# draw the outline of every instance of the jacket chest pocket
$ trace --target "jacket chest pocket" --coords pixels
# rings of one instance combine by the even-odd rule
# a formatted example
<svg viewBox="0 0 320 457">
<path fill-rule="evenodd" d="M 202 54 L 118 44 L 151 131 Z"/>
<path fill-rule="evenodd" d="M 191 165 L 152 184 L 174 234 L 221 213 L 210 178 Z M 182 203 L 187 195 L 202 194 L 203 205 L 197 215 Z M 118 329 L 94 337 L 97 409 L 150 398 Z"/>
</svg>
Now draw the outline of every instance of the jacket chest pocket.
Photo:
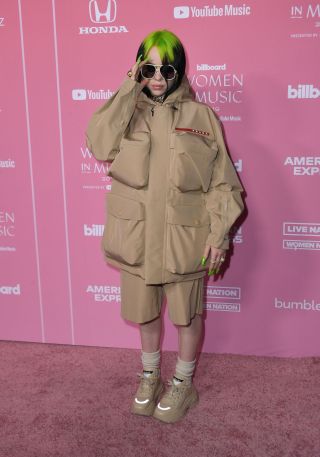
<svg viewBox="0 0 320 457">
<path fill-rule="evenodd" d="M 129 265 L 141 265 L 144 260 L 145 211 L 143 203 L 110 193 L 107 196 L 107 221 L 104 230 L 102 242 L 103 249 L 108 256 L 116 260 Z"/>
<path fill-rule="evenodd" d="M 170 181 L 182 192 L 200 190 L 207 192 L 209 187 L 213 170 L 214 162 L 218 152 L 218 146 L 216 142 L 197 134 L 187 132 L 171 133 L 172 159 L 170 173 Z"/>
<path fill-rule="evenodd" d="M 206 208 L 202 205 L 194 206 L 190 205 L 180 205 L 173 207 L 168 207 L 167 226 L 166 259 L 166 269 L 172 273 L 185 274 L 201 271 L 207 268 L 201 264 L 201 259 L 207 238 L 210 232 L 210 218 Z"/>
<path fill-rule="evenodd" d="M 148 184 L 149 172 L 150 142 L 150 133 L 146 132 L 135 132 L 130 135 L 130 138 L 123 137 L 120 143 L 120 149 L 109 169 L 108 175 L 123 183 L 124 184 L 137 189 L 144 187 Z"/>
</svg>

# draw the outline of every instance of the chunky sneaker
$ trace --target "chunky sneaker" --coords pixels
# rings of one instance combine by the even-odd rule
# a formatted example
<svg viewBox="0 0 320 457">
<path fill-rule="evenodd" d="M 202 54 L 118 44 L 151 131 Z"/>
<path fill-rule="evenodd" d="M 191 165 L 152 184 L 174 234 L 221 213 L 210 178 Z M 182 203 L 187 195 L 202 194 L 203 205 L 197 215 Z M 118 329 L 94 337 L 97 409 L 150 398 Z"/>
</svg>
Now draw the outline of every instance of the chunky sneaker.
<svg viewBox="0 0 320 457">
<path fill-rule="evenodd" d="M 151 416 L 153 413 L 160 396 L 164 389 L 164 384 L 161 378 L 160 373 L 160 369 L 155 369 L 149 377 L 145 377 L 143 373 L 136 373 L 141 378 L 139 387 L 135 395 L 135 397 L 131 405 L 131 412 L 135 414 L 142 415 Z"/>
<path fill-rule="evenodd" d="M 192 382 L 185 380 L 177 385 L 175 385 L 173 381 L 169 380 L 167 382 L 170 387 L 162 397 L 160 401 L 157 405 L 152 416 L 164 422 L 171 423 L 176 422 L 184 416 L 189 408 L 197 404 L 199 398 L 198 393 Z"/>
</svg>

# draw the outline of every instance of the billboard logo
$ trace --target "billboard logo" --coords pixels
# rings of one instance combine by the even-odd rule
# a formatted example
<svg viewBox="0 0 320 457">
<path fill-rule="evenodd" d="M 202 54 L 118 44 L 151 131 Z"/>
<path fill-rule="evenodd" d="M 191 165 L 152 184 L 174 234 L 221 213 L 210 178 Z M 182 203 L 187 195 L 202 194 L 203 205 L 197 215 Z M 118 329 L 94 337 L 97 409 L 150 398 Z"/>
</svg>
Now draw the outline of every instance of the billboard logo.
<svg viewBox="0 0 320 457">
<path fill-rule="evenodd" d="M 90 226 L 86 224 L 85 223 L 83 227 L 84 229 L 84 236 L 89 236 L 87 237 L 95 236 L 99 237 L 103 235 L 104 227 L 104 225 L 98 224 L 94 224 Z"/>
<path fill-rule="evenodd" d="M 4 27 L 5 23 L 4 25 L 4 17 L 0 17 L 0 27 Z"/>
<path fill-rule="evenodd" d="M 0 294 L 3 295 L 21 295 L 20 284 L 15 285 L 17 286 L 8 286 L 0 285 Z"/>
<path fill-rule="evenodd" d="M 295 88 L 291 85 L 288 85 L 288 99 L 315 99 L 320 97 L 320 90 L 312 85 L 308 84 L 307 85 L 299 84 L 297 88 Z"/>
<path fill-rule="evenodd" d="M 226 67 L 226 63 L 220 65 L 218 65 L 198 64 L 196 66 L 196 70 L 199 71 L 214 71 L 221 70 L 225 71 L 227 69 Z"/>
<path fill-rule="evenodd" d="M 108 0 L 105 2 L 98 2 L 98 0 L 89 0 L 89 12 L 90 18 L 93 23 L 107 23 L 114 22 L 116 15 L 117 6 L 115 0 Z M 104 8 L 100 8 L 98 3 L 104 3 Z"/>
<path fill-rule="evenodd" d="M 174 18 L 181 19 L 188 18 L 190 14 L 190 11 L 188 6 L 177 6 L 179 7 L 174 7 Z"/>
</svg>

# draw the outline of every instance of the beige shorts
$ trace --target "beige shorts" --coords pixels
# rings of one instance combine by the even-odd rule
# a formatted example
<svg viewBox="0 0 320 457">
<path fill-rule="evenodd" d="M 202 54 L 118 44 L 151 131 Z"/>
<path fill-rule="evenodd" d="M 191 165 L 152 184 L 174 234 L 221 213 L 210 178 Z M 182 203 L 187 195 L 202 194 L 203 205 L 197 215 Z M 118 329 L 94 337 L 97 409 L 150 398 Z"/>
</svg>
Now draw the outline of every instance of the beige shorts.
<svg viewBox="0 0 320 457">
<path fill-rule="evenodd" d="M 169 318 L 174 324 L 181 325 L 188 325 L 195 314 L 203 314 L 203 277 L 196 279 L 185 281 L 155 285 L 146 285 L 144 279 L 138 276 L 121 269 L 120 274 L 121 300 L 121 316 L 125 319 L 137 323 L 144 323 L 152 320 L 160 315 L 164 291 L 167 301 Z"/>
</svg>

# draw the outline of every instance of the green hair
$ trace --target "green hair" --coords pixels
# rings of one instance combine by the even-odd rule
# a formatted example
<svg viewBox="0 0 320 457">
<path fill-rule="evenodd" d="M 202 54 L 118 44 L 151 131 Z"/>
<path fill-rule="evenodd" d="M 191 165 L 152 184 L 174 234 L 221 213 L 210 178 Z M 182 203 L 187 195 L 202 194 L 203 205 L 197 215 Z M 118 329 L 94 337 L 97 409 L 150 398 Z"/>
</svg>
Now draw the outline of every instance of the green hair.
<svg viewBox="0 0 320 457">
<path fill-rule="evenodd" d="M 142 42 L 144 54 L 144 59 L 148 54 L 152 47 L 156 46 L 159 52 L 161 60 L 164 61 L 165 59 L 172 63 L 175 58 L 175 50 L 181 46 L 181 42 L 177 36 L 171 32 L 165 29 L 161 30 L 158 30 L 150 33 Z"/>
<path fill-rule="evenodd" d="M 161 60 L 162 64 L 172 64 L 177 71 L 177 77 L 173 85 L 166 93 L 166 97 L 176 90 L 180 85 L 185 72 L 186 64 L 186 58 L 184 48 L 179 38 L 173 33 L 165 29 L 154 31 L 148 34 L 140 44 L 136 57 L 136 62 L 142 53 L 142 60 L 146 60 L 147 57 L 152 47 L 157 47 Z M 147 87 L 143 87 L 143 92 L 150 97 L 151 93 Z M 139 74 L 137 80 L 141 82 L 141 74 Z"/>
</svg>

